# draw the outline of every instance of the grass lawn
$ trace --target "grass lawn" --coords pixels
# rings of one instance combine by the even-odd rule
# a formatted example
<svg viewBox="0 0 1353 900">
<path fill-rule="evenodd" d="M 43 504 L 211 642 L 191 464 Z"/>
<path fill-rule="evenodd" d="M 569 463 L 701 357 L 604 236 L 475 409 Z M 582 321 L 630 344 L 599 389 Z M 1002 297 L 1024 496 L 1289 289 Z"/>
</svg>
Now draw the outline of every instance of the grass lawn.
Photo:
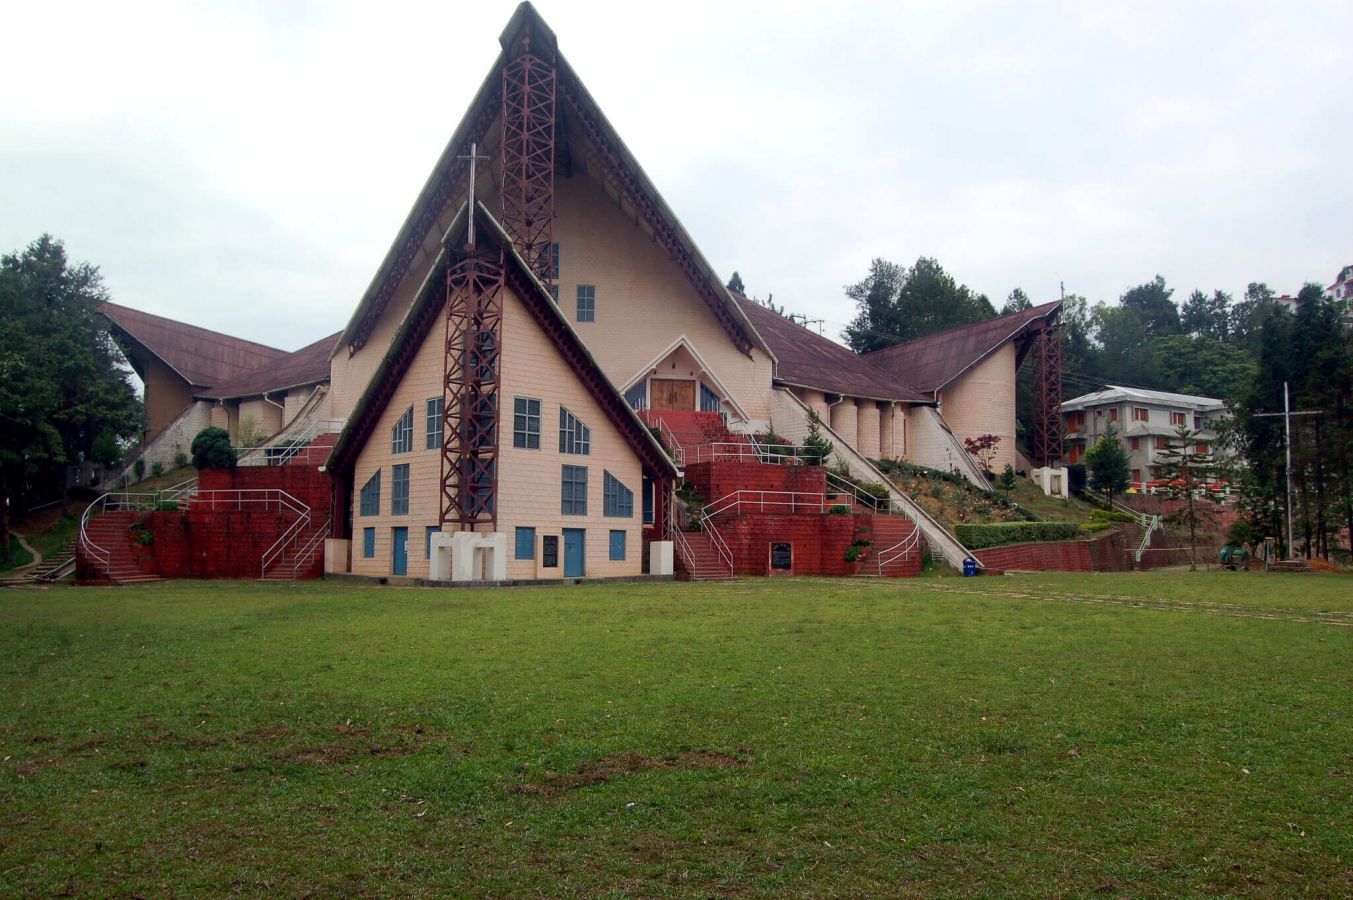
<svg viewBox="0 0 1353 900">
<path fill-rule="evenodd" d="M 165 583 L 133 588 L 13 590 L 0 594 L 0 894 L 301 894 L 686 895 L 1175 894 L 1350 895 L 1353 879 L 1353 581 L 1341 576 L 1154 574 L 895 580 L 845 579 L 447 591 L 334 584 Z"/>
</svg>

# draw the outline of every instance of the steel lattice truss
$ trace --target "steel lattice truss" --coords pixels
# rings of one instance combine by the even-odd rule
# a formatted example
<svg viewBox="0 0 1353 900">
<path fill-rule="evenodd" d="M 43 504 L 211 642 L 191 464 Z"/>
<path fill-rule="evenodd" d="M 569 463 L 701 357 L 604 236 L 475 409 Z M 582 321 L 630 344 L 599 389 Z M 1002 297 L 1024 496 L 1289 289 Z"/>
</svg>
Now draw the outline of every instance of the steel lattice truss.
<svg viewBox="0 0 1353 900">
<path fill-rule="evenodd" d="M 557 76 L 554 62 L 532 54 L 529 39 L 526 35 L 518 46 L 519 54 L 503 67 L 501 172 L 500 203 L 503 225 L 530 269 L 549 286 L 553 279 L 551 251 L 554 213 L 554 180 Z"/>
<path fill-rule="evenodd" d="M 440 523 L 441 530 L 473 530 L 484 523 L 496 530 L 499 419 L 504 267 L 497 250 L 491 259 L 474 254 L 451 266 L 447 275 L 447 303 L 445 343 Z"/>
<path fill-rule="evenodd" d="M 1032 367 L 1034 402 L 1034 415 L 1032 440 L 1033 462 L 1040 467 L 1052 465 L 1061 460 L 1063 452 L 1060 408 L 1062 400 L 1061 365 L 1061 328 L 1059 323 L 1048 323 L 1036 337 L 1032 351 Z"/>
</svg>

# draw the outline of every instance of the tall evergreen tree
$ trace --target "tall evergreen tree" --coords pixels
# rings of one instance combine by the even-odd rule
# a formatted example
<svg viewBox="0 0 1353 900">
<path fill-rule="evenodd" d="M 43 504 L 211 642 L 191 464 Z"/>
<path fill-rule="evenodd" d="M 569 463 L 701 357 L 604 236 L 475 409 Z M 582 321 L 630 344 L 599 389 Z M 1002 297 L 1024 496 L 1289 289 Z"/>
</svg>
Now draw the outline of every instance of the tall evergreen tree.
<svg viewBox="0 0 1353 900">
<path fill-rule="evenodd" d="M 38 497 L 64 497 L 65 468 L 97 455 L 108 456 L 108 441 L 131 440 L 140 430 L 141 410 L 119 352 L 96 308 L 108 298 L 97 268 L 87 264 L 69 265 L 62 243 L 45 234 L 21 252 L 0 257 L 0 549 L 9 556 L 8 507 L 22 508 Z"/>
<path fill-rule="evenodd" d="M 932 258 L 920 257 L 909 270 L 882 259 L 875 259 L 866 278 L 845 288 L 847 296 L 856 302 L 859 312 L 845 330 L 846 342 L 857 352 L 863 353 L 884 348 L 953 327 L 978 322 L 994 317 L 996 313 L 988 298 L 960 284 Z"/>
</svg>

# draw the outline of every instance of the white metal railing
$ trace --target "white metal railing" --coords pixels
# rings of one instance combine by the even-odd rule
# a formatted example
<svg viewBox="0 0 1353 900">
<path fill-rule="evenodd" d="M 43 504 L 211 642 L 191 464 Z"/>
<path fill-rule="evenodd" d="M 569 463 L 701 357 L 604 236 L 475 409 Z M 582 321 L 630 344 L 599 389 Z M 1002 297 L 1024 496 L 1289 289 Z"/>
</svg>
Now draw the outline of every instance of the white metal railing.
<svg viewBox="0 0 1353 900">
<path fill-rule="evenodd" d="M 829 471 L 826 475 L 826 481 L 829 488 L 841 493 L 849 494 L 855 501 L 879 514 L 891 515 L 895 514 L 906 516 L 905 512 L 895 510 L 891 496 L 887 497 L 878 497 L 863 490 L 852 482 Z"/>
<path fill-rule="evenodd" d="M 1161 517 L 1158 515 L 1154 515 L 1149 518 L 1147 523 L 1143 525 L 1144 530 L 1142 539 L 1135 553 L 1135 562 L 1140 563 L 1144 555 L 1149 548 L 1151 536 L 1153 532 L 1161 527 Z"/>
<path fill-rule="evenodd" d="M 909 536 L 896 544 L 879 552 L 876 556 L 879 576 L 882 576 L 886 566 L 900 559 L 904 560 L 909 558 L 912 552 L 918 548 L 921 534 L 919 527 L 915 527 Z"/>
<path fill-rule="evenodd" d="M 708 515 L 701 518 L 701 529 L 706 535 L 724 563 L 728 567 L 729 577 L 735 575 L 733 558 L 731 552 L 714 523 Z"/>
<path fill-rule="evenodd" d="M 684 531 L 680 526 L 678 519 L 677 506 L 676 502 L 669 502 L 668 507 L 667 533 L 673 541 L 675 550 L 688 571 L 694 574 L 695 570 L 694 554 L 685 537 Z"/>
<path fill-rule="evenodd" d="M 292 567 L 292 576 L 293 580 L 298 577 L 301 568 L 308 563 L 314 553 L 316 548 L 328 535 L 333 519 L 332 514 L 320 526 L 297 554 Z"/>
<path fill-rule="evenodd" d="M 701 521 L 720 514 L 738 514 L 746 512 L 777 512 L 784 513 L 823 514 L 828 512 L 831 506 L 838 505 L 834 496 L 824 493 L 781 491 L 770 491 L 739 489 L 705 506 L 701 512 Z"/>
<path fill-rule="evenodd" d="M 103 569 L 105 574 L 109 574 L 111 567 L 111 550 L 95 544 L 88 534 L 89 521 L 96 512 L 113 512 L 154 508 L 158 497 L 157 493 L 137 492 L 115 492 L 101 495 L 87 507 L 82 514 L 78 542 L 78 547 L 83 550 L 87 558 Z"/>
</svg>

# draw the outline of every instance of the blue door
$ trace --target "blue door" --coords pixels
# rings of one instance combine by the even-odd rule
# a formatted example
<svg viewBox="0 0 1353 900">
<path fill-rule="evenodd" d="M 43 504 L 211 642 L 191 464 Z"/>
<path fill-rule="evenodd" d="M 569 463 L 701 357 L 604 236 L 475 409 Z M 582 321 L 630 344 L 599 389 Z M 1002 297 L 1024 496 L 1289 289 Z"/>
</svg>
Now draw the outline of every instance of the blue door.
<svg viewBox="0 0 1353 900">
<path fill-rule="evenodd" d="M 392 575 L 402 576 L 407 574 L 407 545 L 408 531 L 407 527 L 395 527 L 392 532 Z"/>
<path fill-rule="evenodd" d="M 564 555 L 564 577 L 583 577 L 585 573 L 585 531 L 581 529 L 563 529 Z"/>
</svg>

